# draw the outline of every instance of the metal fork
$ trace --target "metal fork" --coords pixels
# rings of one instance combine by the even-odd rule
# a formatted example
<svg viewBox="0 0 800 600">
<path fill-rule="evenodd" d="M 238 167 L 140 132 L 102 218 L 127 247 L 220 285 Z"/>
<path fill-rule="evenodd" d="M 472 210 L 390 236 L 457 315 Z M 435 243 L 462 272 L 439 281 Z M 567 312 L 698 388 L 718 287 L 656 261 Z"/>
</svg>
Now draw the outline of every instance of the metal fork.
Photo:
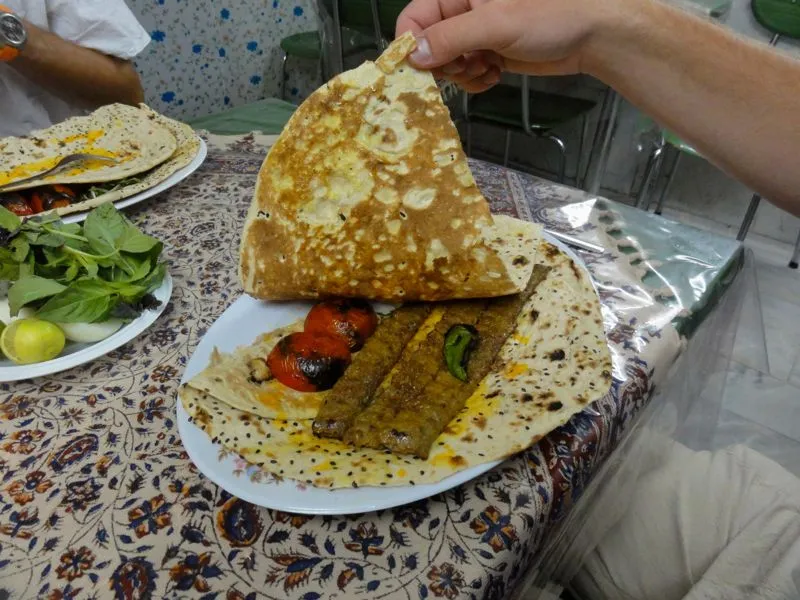
<svg viewBox="0 0 800 600">
<path fill-rule="evenodd" d="M 0 192 L 8 188 L 16 187 L 31 180 L 38 179 L 54 174 L 63 170 L 68 166 L 74 163 L 90 160 L 117 164 L 119 161 L 113 158 L 86 153 L 75 153 L 66 156 L 59 160 L 55 166 L 45 171 L 29 177 L 0 186 Z"/>
</svg>

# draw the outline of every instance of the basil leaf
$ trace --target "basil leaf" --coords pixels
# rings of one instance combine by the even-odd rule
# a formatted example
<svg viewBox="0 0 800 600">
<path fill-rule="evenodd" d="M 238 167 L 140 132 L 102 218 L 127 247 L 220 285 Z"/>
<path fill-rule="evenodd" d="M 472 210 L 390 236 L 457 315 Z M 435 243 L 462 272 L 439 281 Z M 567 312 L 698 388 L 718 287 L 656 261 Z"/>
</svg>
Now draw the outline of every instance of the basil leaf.
<svg viewBox="0 0 800 600">
<path fill-rule="evenodd" d="M 41 246 L 45 246 L 57 248 L 65 245 L 65 238 L 60 235 L 56 233 L 44 233 L 39 235 L 34 244 Z"/>
<path fill-rule="evenodd" d="M 45 266 L 57 266 L 70 261 L 67 255 L 59 251 L 59 249 L 55 247 L 42 247 L 41 252 L 45 259 Z"/>
<path fill-rule="evenodd" d="M 0 227 L 8 231 L 13 232 L 17 230 L 23 221 L 19 217 L 4 207 L 0 205 Z"/>
<path fill-rule="evenodd" d="M 117 242 L 117 248 L 122 251 L 135 254 L 149 252 L 155 247 L 160 244 L 159 240 L 143 233 L 133 226 L 129 226 Z"/>
<path fill-rule="evenodd" d="M 48 213 L 37 215 L 32 218 L 27 220 L 25 224 L 26 226 L 29 224 L 32 226 L 40 226 L 46 224 L 57 222 L 61 222 L 60 218 L 57 214 L 53 212 L 54 213 Z"/>
<path fill-rule="evenodd" d="M 49 299 L 37 312 L 37 317 L 54 322 L 72 323 L 79 322 L 98 322 L 106 320 L 117 301 L 118 292 L 107 284 L 98 280 L 83 279 L 72 283 L 67 289 Z"/>
<path fill-rule="evenodd" d="M 20 264 L 15 260 L 11 251 L 5 248 L 0 248 L 0 281 L 12 281 L 18 279 Z"/>
<path fill-rule="evenodd" d="M 30 250 L 30 246 L 25 237 L 17 236 L 10 243 L 9 247 L 12 252 L 14 260 L 18 262 L 24 262 Z"/>
<path fill-rule="evenodd" d="M 122 301 L 130 303 L 134 303 L 146 293 L 146 288 L 137 283 L 119 282 L 108 282 L 107 286 L 117 292 Z"/>
<path fill-rule="evenodd" d="M 82 235 L 81 225 L 77 223 L 64 223 L 60 221 L 59 222 L 53 223 L 51 228 L 69 235 L 79 236 Z"/>
<path fill-rule="evenodd" d="M 129 270 L 116 269 L 111 276 L 111 281 L 120 282 L 136 282 L 148 276 L 151 271 L 150 258 L 127 257 Z"/>
<path fill-rule="evenodd" d="M 31 276 L 20 279 L 13 284 L 9 290 L 8 296 L 10 315 L 13 317 L 17 315 L 22 307 L 37 300 L 54 296 L 67 288 L 53 280 L 35 276 Z"/>
<path fill-rule="evenodd" d="M 138 285 L 142 286 L 146 289 L 147 293 L 151 293 L 160 287 L 166 275 L 166 265 L 160 262 L 151 272 L 147 277 L 137 282 Z"/>
<path fill-rule="evenodd" d="M 93 279 L 97 278 L 99 267 L 98 263 L 92 260 L 84 259 L 83 261 L 83 265 L 86 271 L 89 278 Z"/>
<path fill-rule="evenodd" d="M 80 272 L 80 265 L 76 260 L 68 268 L 64 275 L 64 280 L 71 281 L 77 278 Z"/>
<path fill-rule="evenodd" d="M 128 228 L 128 224 L 122 214 L 117 211 L 112 204 L 108 203 L 100 206 L 89 213 L 83 227 L 84 234 L 93 250 L 99 254 L 106 255 L 114 253 L 117 248 L 117 242 L 123 235 Z"/>
<path fill-rule="evenodd" d="M 34 275 L 35 269 L 35 261 L 30 259 L 35 255 L 30 254 L 27 261 L 19 264 L 19 268 L 18 277 L 20 279 Z"/>
</svg>

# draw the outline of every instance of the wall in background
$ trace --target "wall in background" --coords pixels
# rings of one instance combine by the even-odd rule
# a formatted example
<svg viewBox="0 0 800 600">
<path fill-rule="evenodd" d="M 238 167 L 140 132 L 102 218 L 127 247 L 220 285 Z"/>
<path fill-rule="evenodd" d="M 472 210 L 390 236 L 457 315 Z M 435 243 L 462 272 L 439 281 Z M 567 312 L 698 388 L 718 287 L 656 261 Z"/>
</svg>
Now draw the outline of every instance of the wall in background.
<svg viewBox="0 0 800 600">
<path fill-rule="evenodd" d="M 135 61 L 144 85 L 147 102 L 155 109 L 175 118 L 189 119 L 210 114 L 267 97 L 277 97 L 279 93 L 280 61 L 279 43 L 282 38 L 293 33 L 316 30 L 317 24 L 314 0 L 228 0 L 221 2 L 195 2 L 191 0 L 128 0 L 129 5 L 142 24 L 151 34 L 152 42 Z M 288 100 L 298 100 L 318 86 L 317 66 L 306 61 L 290 58 L 289 77 L 286 88 Z"/>
</svg>

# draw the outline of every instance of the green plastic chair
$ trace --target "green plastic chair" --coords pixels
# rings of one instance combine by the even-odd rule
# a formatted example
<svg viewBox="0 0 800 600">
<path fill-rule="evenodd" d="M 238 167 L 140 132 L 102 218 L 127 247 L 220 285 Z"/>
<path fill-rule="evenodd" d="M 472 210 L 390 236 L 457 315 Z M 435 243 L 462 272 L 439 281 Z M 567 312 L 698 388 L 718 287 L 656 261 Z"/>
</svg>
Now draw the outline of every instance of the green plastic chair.
<svg viewBox="0 0 800 600">
<path fill-rule="evenodd" d="M 522 76 L 522 87 L 500 84 L 480 94 L 462 94 L 462 112 L 467 125 L 467 153 L 471 154 L 472 136 L 471 127 L 472 123 L 482 123 L 505 129 L 505 146 L 503 158 L 504 167 L 508 165 L 511 136 L 512 132 L 520 132 L 530 136 L 549 140 L 556 145 L 560 153 L 558 180 L 563 184 L 565 176 L 567 153 L 567 146 L 563 139 L 554 133 L 552 129 L 578 119 L 582 120 L 576 174 L 576 184 L 581 185 L 580 165 L 587 126 L 586 116 L 596 105 L 595 101 L 562 95 L 530 90 L 528 76 Z"/>
<path fill-rule="evenodd" d="M 227 109 L 221 112 L 192 119 L 187 123 L 194 129 L 206 130 L 213 134 L 220 135 L 242 135 L 255 131 L 259 131 L 265 134 L 279 134 L 297 108 L 294 104 L 275 98 L 267 98 L 252 103 Z"/>
<path fill-rule="evenodd" d="M 655 213 L 661 215 L 664 203 L 675 177 L 678 165 L 682 156 L 689 155 L 704 158 L 693 147 L 671 132 L 662 130 L 659 142 L 655 146 L 648 159 L 641 186 L 637 195 L 636 206 L 647 211 L 650 201 L 650 190 L 660 178 L 663 165 L 668 161 L 667 154 L 674 155 L 659 195 Z M 768 45 L 775 46 L 782 37 L 800 39 L 800 3 L 796 0 L 751 0 L 751 9 L 758 23 L 773 34 Z M 754 218 L 762 196 L 753 194 L 737 235 L 737 241 L 744 241 Z M 790 268 L 797 268 L 800 255 L 800 235 L 798 235 L 793 256 L 789 264 Z"/>
<path fill-rule="evenodd" d="M 382 51 L 387 45 L 386 40 L 393 40 L 397 18 L 410 0 L 320 0 L 320 10 L 324 13 L 331 15 L 334 24 L 333 31 L 334 38 L 343 26 L 371 38 L 374 42 L 372 47 Z M 347 55 L 345 48 L 345 39 L 334 39 L 333 46 L 340 49 L 339 63 L 344 66 L 344 59 Z"/>
<path fill-rule="evenodd" d="M 285 100 L 285 84 L 287 77 L 287 64 L 289 57 L 294 57 L 309 60 L 313 60 L 321 64 L 322 58 L 322 46 L 319 31 L 311 31 L 294 34 L 283 38 L 280 42 L 282 71 L 281 76 L 280 97 Z M 369 49 L 376 48 L 376 42 L 373 38 L 359 31 L 342 27 L 343 50 L 344 56 L 354 55 Z"/>
<path fill-rule="evenodd" d="M 399 15 L 411 0 L 339 0 L 337 9 L 341 24 L 349 28 L 374 37 L 378 35 L 387 40 L 394 39 L 396 22 Z M 328 13 L 335 16 L 335 5 L 333 0 L 321 0 L 321 4 Z"/>
</svg>

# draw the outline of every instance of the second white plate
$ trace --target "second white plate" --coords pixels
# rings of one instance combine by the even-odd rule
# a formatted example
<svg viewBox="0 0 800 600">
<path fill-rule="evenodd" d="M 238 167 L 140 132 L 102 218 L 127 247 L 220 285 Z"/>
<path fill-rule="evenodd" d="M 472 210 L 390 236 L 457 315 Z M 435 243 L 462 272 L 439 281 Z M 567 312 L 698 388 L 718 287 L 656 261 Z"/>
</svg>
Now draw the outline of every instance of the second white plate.
<svg viewBox="0 0 800 600">
<path fill-rule="evenodd" d="M 189 417 L 178 398 L 177 404 L 177 424 L 182 441 L 190 458 L 204 475 L 232 494 L 246 501 L 263 507 L 301 514 L 347 514 L 368 512 L 402 505 L 441 493 L 475 478 L 490 470 L 503 461 L 493 461 L 464 470 L 433 484 L 407 486 L 346 488 L 329 490 L 306 485 L 293 480 L 276 481 L 259 468 L 233 453 L 225 451 L 221 445 L 212 443 L 210 437 L 189 421 Z M 206 333 L 189 361 L 182 379 L 183 384 L 205 368 L 215 347 L 223 352 L 230 353 L 240 346 L 251 344 L 258 333 L 270 331 L 304 317 L 313 303 L 267 303 L 243 295 L 227 309 Z M 583 265 L 576 254 L 549 236 L 544 237 L 558 246 L 578 264 Z"/>
</svg>

